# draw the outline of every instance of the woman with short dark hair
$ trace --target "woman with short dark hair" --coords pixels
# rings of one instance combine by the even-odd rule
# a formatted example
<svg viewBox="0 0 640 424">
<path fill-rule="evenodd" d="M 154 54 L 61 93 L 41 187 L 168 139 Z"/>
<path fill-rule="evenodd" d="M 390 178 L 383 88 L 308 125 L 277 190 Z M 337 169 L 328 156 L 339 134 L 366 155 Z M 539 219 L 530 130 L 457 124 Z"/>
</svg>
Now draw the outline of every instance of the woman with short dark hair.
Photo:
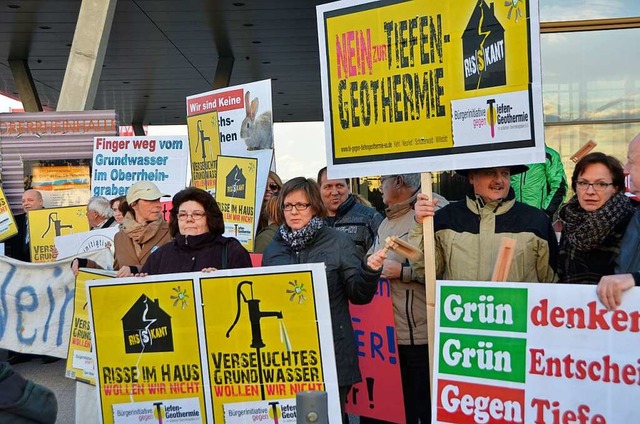
<svg viewBox="0 0 640 424">
<path fill-rule="evenodd" d="M 325 207 L 322 201 L 318 185 L 313 180 L 297 177 L 284 184 L 279 194 L 279 211 L 282 224 L 275 236 L 264 252 L 262 264 L 266 266 L 324 262 L 327 278 L 338 379 L 342 408 L 346 399 L 346 395 L 350 387 L 361 380 L 355 338 L 349 311 L 349 302 L 356 304 L 366 304 L 371 301 L 378 287 L 377 281 L 386 255 L 382 249 L 366 258 L 366 263 L 361 260 L 355 245 L 348 235 L 324 225 Z"/>
<path fill-rule="evenodd" d="M 630 200 L 625 194 L 624 172 L 622 165 L 618 159 L 599 152 L 594 152 L 585 156 L 577 163 L 572 176 L 571 186 L 576 195 L 559 210 L 559 218 L 563 227 L 560 243 L 558 270 L 560 283 L 574 283 L 597 284 L 602 276 L 614 273 L 615 260 L 618 254 L 623 234 L 634 212 L 634 208 Z"/>
<path fill-rule="evenodd" d="M 249 254 L 237 239 L 222 236 L 225 230 L 223 216 L 214 198 L 207 192 L 198 188 L 190 187 L 179 192 L 174 196 L 172 202 L 173 206 L 170 215 L 169 228 L 173 241 L 157 249 L 149 258 L 142 268 L 142 274 L 161 274 L 200 271 L 213 271 L 217 269 L 242 268 L 252 266 Z"/>
</svg>

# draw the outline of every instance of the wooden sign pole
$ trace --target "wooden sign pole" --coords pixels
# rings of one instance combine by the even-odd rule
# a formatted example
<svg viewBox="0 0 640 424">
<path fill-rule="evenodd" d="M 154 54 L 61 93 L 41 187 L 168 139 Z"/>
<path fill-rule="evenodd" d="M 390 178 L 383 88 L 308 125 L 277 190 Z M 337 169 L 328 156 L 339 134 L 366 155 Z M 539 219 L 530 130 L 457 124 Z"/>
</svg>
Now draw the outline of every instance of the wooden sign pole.
<svg viewBox="0 0 640 424">
<path fill-rule="evenodd" d="M 496 282 L 505 282 L 507 279 L 511 264 L 514 254 L 517 241 L 514 239 L 503 237 L 501 243 L 498 254 L 491 281 Z"/>
<path fill-rule="evenodd" d="M 433 217 L 426 217 L 423 222 L 424 269 L 425 273 L 426 297 L 428 337 L 429 363 L 430 387 L 433 387 L 433 368 L 434 354 L 436 347 L 434 346 L 435 336 L 435 303 L 436 285 L 435 262 L 435 247 L 434 226 Z M 421 173 L 421 187 L 422 193 L 427 195 L 431 199 L 433 198 L 432 187 L 432 177 L 431 173 Z M 433 392 L 430 397 L 433 399 Z"/>
</svg>

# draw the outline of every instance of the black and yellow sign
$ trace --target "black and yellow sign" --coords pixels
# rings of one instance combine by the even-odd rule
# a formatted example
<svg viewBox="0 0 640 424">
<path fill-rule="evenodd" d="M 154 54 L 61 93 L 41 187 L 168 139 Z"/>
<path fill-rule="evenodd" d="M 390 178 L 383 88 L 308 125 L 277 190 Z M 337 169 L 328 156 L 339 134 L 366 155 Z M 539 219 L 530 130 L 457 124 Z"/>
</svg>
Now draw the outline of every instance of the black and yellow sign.
<svg viewBox="0 0 640 424">
<path fill-rule="evenodd" d="M 253 251 L 254 232 L 256 216 L 259 211 L 255 211 L 258 158 L 223 156 L 218 156 L 218 174 L 216 194 L 216 199 L 223 214 L 225 226 L 225 236 L 237 238 L 249 252 Z"/>
<path fill-rule="evenodd" d="M 406 172 L 455 169 L 453 160 L 443 163 L 437 157 L 501 150 L 514 150 L 528 159 L 544 150 L 538 145 L 535 132 L 542 129 L 542 111 L 539 66 L 537 0 L 527 0 L 500 2 L 491 0 L 370 2 L 362 0 L 348 3 L 336 2 L 318 7 L 321 48 L 327 146 L 331 150 L 329 168 L 335 166 L 343 174 L 358 174 L 358 168 L 348 165 L 409 159 L 402 164 Z"/>
<path fill-rule="evenodd" d="M 217 168 L 216 164 L 217 158 L 220 154 L 220 143 L 217 111 L 210 112 L 188 117 L 187 120 L 189 140 L 191 164 L 192 186 L 215 193 Z"/>
<path fill-rule="evenodd" d="M 86 215 L 86 206 L 71 206 L 57 208 L 33 210 L 28 212 L 30 246 L 31 262 L 50 262 L 54 260 L 52 251 L 55 244 L 55 237 L 71 234 L 90 231 L 89 224 Z"/>
<path fill-rule="evenodd" d="M 76 277 L 73 314 L 67 359 L 66 377 L 79 380 L 90 384 L 95 385 L 95 358 L 91 344 L 91 329 L 87 305 L 86 290 L 85 282 L 89 280 L 113 278 L 116 272 L 110 271 L 81 269 Z"/>
<path fill-rule="evenodd" d="M 1 187 L 0 188 L 0 241 L 4 240 L 13 236 L 18 233 L 17 226 L 8 202 Z"/>
<path fill-rule="evenodd" d="M 109 285 L 89 286 L 91 316 L 95 334 L 94 345 L 99 383 L 101 411 L 104 423 L 114 423 L 114 417 L 118 414 L 134 415 L 142 421 L 160 414 L 161 418 L 178 417 L 177 412 L 199 418 L 197 422 L 206 422 L 201 360 L 193 280 L 176 280 L 172 281 L 131 283 L 116 283 Z"/>
</svg>

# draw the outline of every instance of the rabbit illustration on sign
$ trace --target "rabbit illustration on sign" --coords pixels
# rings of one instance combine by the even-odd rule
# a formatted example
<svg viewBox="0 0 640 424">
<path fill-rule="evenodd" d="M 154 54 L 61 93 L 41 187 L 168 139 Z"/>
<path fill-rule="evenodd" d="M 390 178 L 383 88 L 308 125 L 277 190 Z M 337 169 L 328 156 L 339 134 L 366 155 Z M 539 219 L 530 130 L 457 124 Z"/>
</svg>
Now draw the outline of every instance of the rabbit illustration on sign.
<svg viewBox="0 0 640 424">
<path fill-rule="evenodd" d="M 245 104 L 246 116 L 243 121 L 240 132 L 240 137 L 245 141 L 248 150 L 273 149 L 273 140 L 272 117 L 271 111 L 264 112 L 256 117 L 259 103 L 258 98 L 254 98 L 250 103 L 250 91 L 245 92 Z"/>
</svg>

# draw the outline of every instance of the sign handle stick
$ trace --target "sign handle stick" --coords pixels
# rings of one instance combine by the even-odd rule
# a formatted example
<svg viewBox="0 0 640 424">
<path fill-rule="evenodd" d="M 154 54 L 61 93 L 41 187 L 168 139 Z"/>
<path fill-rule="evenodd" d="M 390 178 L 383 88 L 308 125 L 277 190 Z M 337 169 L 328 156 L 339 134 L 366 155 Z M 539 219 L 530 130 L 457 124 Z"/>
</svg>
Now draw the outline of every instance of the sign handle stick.
<svg viewBox="0 0 640 424">
<path fill-rule="evenodd" d="M 426 292 L 428 337 L 429 363 L 430 387 L 433 387 L 433 364 L 435 348 L 434 344 L 435 336 L 435 302 L 436 286 L 435 263 L 435 242 L 433 217 L 428 217 L 423 220 L 423 229 L 424 263 Z M 422 193 L 427 195 L 431 200 L 433 196 L 432 191 L 432 174 L 427 172 L 421 174 L 421 185 Z M 431 396 L 433 399 L 433 392 Z"/>
<path fill-rule="evenodd" d="M 517 241 L 511 238 L 503 237 L 501 243 L 498 254 L 491 281 L 496 282 L 505 282 L 507 279 L 511 264 L 514 254 Z"/>
</svg>

